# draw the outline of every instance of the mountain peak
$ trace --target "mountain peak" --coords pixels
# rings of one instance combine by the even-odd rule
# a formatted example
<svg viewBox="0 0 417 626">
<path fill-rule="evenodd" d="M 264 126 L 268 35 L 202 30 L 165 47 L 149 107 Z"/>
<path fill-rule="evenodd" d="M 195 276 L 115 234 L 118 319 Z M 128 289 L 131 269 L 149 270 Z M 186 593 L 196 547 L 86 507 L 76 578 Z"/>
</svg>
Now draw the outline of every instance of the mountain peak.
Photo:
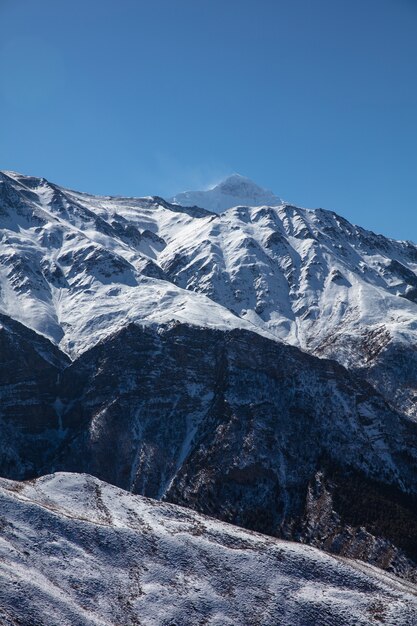
<svg viewBox="0 0 417 626">
<path fill-rule="evenodd" d="M 255 182 L 248 178 L 240 174 L 235 172 L 225 178 L 219 183 L 213 186 L 212 188 L 217 187 L 222 187 L 227 184 L 230 183 L 240 184 L 245 182 L 255 186 L 258 187 Z"/>
<path fill-rule="evenodd" d="M 208 190 L 194 191 L 188 191 L 180 193 L 171 198 L 169 202 L 186 206 L 198 206 L 216 212 L 221 212 L 236 205 L 253 206 L 267 205 L 274 206 L 279 205 L 284 202 L 271 191 L 263 188 L 250 179 L 235 172 Z"/>
<path fill-rule="evenodd" d="M 244 176 L 237 173 L 234 173 L 223 180 L 219 183 L 210 189 L 216 189 L 221 190 L 225 192 L 233 193 L 237 191 L 246 190 L 252 192 L 258 192 L 273 194 L 270 190 L 263 189 L 260 186 L 250 179 Z"/>
</svg>

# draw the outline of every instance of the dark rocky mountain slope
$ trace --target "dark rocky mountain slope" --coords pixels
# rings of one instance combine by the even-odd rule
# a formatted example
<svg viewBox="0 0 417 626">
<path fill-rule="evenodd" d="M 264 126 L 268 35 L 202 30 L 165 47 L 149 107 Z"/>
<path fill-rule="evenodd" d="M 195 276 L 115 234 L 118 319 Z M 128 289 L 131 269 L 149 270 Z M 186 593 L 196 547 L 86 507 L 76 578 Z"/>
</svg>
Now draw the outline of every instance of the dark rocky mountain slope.
<svg viewBox="0 0 417 626">
<path fill-rule="evenodd" d="M 14 322 L 14 330 L 31 339 L 25 344 L 19 334 L 19 359 L 31 364 L 31 402 L 12 415 L 3 402 L 1 412 L 5 433 L 16 433 L 5 438 L 8 456 L 2 466 L 2 475 L 18 480 L 60 470 L 89 473 L 132 492 L 177 503 L 232 523 L 269 534 L 309 542 L 333 552 L 361 558 L 411 579 L 416 578 L 417 494 L 417 430 L 415 422 L 393 411 L 370 385 L 332 361 L 315 358 L 298 350 L 241 329 L 226 332 L 176 323 L 146 328 L 132 324 L 95 346 L 70 364 L 48 341 Z M 13 365 L 2 393 L 19 390 L 21 371 Z M 9 363 L 16 357 L 15 347 L 8 341 Z M 40 341 L 44 358 L 33 346 Z"/>
</svg>

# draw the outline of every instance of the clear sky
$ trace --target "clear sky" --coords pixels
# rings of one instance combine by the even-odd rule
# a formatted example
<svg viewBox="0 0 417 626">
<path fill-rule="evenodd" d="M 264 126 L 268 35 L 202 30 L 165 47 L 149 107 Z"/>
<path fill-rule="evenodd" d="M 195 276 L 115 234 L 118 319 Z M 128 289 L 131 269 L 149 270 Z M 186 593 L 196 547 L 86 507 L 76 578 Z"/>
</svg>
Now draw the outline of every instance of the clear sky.
<svg viewBox="0 0 417 626">
<path fill-rule="evenodd" d="M 62 185 L 95 193 L 133 195 L 171 195 L 181 190 L 205 187 L 237 171 L 300 206 L 329 208 L 362 225 L 394 237 L 417 240 L 417 0 L 0 0 L 0 168 L 43 176 Z"/>
</svg>

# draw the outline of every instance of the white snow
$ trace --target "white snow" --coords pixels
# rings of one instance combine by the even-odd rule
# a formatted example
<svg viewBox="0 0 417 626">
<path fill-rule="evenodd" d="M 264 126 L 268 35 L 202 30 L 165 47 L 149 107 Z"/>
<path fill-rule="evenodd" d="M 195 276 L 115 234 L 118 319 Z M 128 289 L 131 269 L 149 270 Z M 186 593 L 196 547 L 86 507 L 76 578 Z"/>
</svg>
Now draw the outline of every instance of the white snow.
<svg viewBox="0 0 417 626">
<path fill-rule="evenodd" d="M 164 504 L 125 492 L 87 475 L 59 473 L 25 483 L 19 483 L 0 479 L 1 526 L 0 547 L 0 620 L 2 624 L 33 623 L 51 626 L 134 625 L 176 624 L 181 626 L 214 625 L 305 626 L 309 624 L 342 624 L 346 626 L 363 626 L 381 622 L 398 626 L 413 625 L 417 615 L 416 587 L 360 562 L 332 557 L 312 547 L 282 541 L 240 529 L 173 505 Z"/>
<path fill-rule="evenodd" d="M 248 206 L 259 206 L 264 205 L 275 206 L 283 203 L 282 199 L 276 196 L 272 191 L 261 188 L 255 183 L 249 179 L 238 174 L 233 174 L 220 183 L 209 189 L 204 191 L 188 191 L 177 194 L 169 199 L 172 203 L 184 206 L 197 206 L 215 212 L 219 213 L 225 210 L 239 205 Z"/>
</svg>

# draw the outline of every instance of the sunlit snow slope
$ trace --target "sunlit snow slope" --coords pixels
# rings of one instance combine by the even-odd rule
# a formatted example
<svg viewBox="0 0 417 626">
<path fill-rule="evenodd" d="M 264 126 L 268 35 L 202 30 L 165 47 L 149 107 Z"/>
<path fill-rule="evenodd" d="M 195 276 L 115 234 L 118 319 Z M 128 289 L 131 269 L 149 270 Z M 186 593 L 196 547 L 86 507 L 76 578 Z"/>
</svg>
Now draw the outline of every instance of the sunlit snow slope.
<svg viewBox="0 0 417 626">
<path fill-rule="evenodd" d="M 295 345 L 313 354 L 330 357 L 361 373 L 398 409 L 416 417 L 417 413 L 417 247 L 410 242 L 395 241 L 354 226 L 333 212 L 321 210 L 310 211 L 285 204 L 277 206 L 236 206 L 219 215 L 201 208 L 185 208 L 158 198 L 120 198 L 102 197 L 69 191 L 40 179 L 7 172 L 0 175 L 0 311 L 49 337 L 73 358 L 131 321 L 147 324 L 157 324 L 173 320 L 221 329 L 246 328 Z M 234 176 L 217 187 L 217 194 L 233 187 L 236 201 L 254 199 L 254 183 Z"/>
<path fill-rule="evenodd" d="M 240 319 L 228 310 L 205 296 L 179 288 L 163 271 L 157 261 L 161 251 L 190 225 L 198 229 L 200 222 L 213 217 L 209 213 L 199 210 L 190 211 L 178 209 L 157 198 L 133 199 L 115 199 L 90 196 L 66 191 L 43 180 L 12 174 L 0 174 L 0 311 L 19 321 L 49 338 L 72 356 L 82 352 L 113 332 L 133 321 L 154 324 L 175 320 L 223 329 L 239 327 L 252 328 L 250 323 Z"/>
<path fill-rule="evenodd" d="M 132 625 L 231 626 L 307 626 L 312 624 L 355 626 L 385 623 L 400 626 L 413 626 L 417 615 L 417 600 L 415 587 L 365 564 L 329 556 L 313 548 L 277 540 L 236 528 L 173 505 L 163 504 L 130 494 L 86 475 L 60 473 L 24 484 L 0 479 L 1 527 L 0 554 L 0 623 L 5 626 L 17 624 L 59 626 L 73 624 L 79 626 Z"/>
</svg>

